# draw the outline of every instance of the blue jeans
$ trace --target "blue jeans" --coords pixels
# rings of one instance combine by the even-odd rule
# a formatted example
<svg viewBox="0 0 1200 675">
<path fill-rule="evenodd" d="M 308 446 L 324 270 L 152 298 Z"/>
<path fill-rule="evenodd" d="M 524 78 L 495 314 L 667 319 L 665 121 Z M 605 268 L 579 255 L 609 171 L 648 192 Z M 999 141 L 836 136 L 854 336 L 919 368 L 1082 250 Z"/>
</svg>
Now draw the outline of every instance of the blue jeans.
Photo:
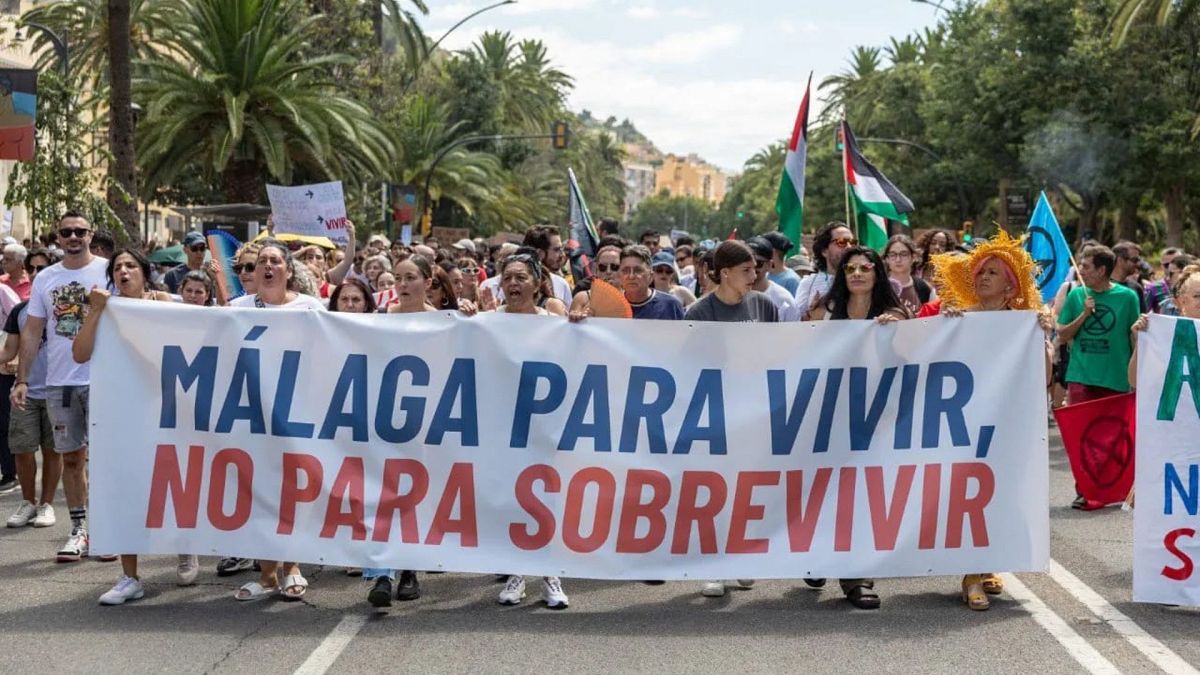
<svg viewBox="0 0 1200 675">
<path fill-rule="evenodd" d="M 396 574 L 396 570 L 384 568 L 363 568 L 362 575 L 364 579 L 373 579 L 381 577 L 386 577 L 394 581 Z"/>
</svg>

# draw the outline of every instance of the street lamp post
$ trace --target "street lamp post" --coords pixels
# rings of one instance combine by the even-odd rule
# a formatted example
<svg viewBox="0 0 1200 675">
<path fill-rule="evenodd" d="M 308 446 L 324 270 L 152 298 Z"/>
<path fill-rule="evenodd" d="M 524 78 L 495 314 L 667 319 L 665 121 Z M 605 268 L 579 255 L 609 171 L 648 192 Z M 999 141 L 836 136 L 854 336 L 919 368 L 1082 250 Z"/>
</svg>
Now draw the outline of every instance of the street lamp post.
<svg viewBox="0 0 1200 675">
<path fill-rule="evenodd" d="M 862 143 L 879 143 L 912 147 L 928 155 L 936 162 L 941 162 L 941 156 L 929 148 L 921 144 L 903 139 L 883 138 L 859 138 L 858 141 Z M 958 198 L 961 218 L 965 221 L 969 216 L 969 209 L 964 188 L 961 181 L 957 175 L 952 175 Z"/>
<path fill-rule="evenodd" d="M 928 5 L 937 8 L 935 9 L 945 12 L 948 16 L 952 12 L 947 8 L 940 2 L 936 0 L 911 0 L 915 3 Z"/>
<path fill-rule="evenodd" d="M 50 28 L 44 25 L 33 22 L 23 22 L 23 26 L 39 31 L 46 35 L 51 42 L 60 60 L 60 65 L 62 69 L 62 74 L 65 79 L 68 74 L 70 65 L 69 56 L 69 47 L 65 38 L 60 36 Z"/>
<path fill-rule="evenodd" d="M 486 12 L 508 5 L 516 4 L 518 0 L 503 0 L 503 1 L 481 8 L 459 20 L 441 35 L 429 48 L 426 53 L 431 55 L 447 37 L 460 27 L 472 19 Z M 408 90 L 417 79 L 420 70 L 429 59 L 427 55 L 415 66 L 401 90 L 400 97 L 404 97 Z"/>
</svg>

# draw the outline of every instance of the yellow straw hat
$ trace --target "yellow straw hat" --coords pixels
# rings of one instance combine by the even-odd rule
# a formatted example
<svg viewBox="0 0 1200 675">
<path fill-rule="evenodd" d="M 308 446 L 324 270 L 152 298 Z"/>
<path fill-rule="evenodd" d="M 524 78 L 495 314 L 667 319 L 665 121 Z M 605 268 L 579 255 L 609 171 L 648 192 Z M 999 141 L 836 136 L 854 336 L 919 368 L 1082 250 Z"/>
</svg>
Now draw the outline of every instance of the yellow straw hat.
<svg viewBox="0 0 1200 675">
<path fill-rule="evenodd" d="M 1037 265 L 1021 245 L 1021 241 L 1010 237 L 1007 232 L 1000 230 L 995 237 L 976 246 L 969 255 L 943 254 L 935 255 L 931 260 L 934 270 L 933 280 L 944 305 L 962 309 L 972 308 L 979 304 L 974 281 L 977 270 L 988 258 L 996 258 L 1006 265 L 1012 273 L 1018 289 L 1009 304 L 1012 309 L 1040 309 L 1042 305 L 1041 295 L 1036 282 Z"/>
</svg>

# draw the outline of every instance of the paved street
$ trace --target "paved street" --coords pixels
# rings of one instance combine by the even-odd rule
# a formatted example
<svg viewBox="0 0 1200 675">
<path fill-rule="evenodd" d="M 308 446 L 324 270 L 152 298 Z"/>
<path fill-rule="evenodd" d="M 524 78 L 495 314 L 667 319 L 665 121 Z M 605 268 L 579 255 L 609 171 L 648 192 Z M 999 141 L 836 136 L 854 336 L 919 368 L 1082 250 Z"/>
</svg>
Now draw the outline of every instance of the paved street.
<svg viewBox="0 0 1200 675">
<path fill-rule="evenodd" d="M 538 585 L 531 583 L 527 605 L 505 609 L 494 602 L 500 587 L 489 575 L 422 575 L 423 598 L 379 614 L 365 606 L 363 583 L 338 569 L 304 568 L 312 584 L 305 603 L 236 603 L 230 595 L 250 575 L 218 580 L 208 558 L 196 587 L 176 588 L 173 557 L 145 559 L 146 599 L 123 607 L 99 607 L 95 601 L 118 577 L 117 563 L 55 564 L 51 556 L 70 528 L 64 507 L 59 509 L 59 525 L 45 529 L 0 530 L 0 634 L 4 635 L 0 670 L 13 673 L 290 672 L 539 672 L 859 672 L 948 673 L 1195 672 L 1189 664 L 1200 664 L 1197 611 L 1131 603 L 1132 515 L 1115 509 L 1090 514 L 1069 510 L 1072 480 L 1057 438 L 1051 452 L 1052 574 L 1022 574 L 986 613 L 969 612 L 958 598 L 958 579 L 946 577 L 879 581 L 883 607 L 877 612 L 853 610 L 833 585 L 815 592 L 798 581 L 771 581 L 716 599 L 701 598 L 697 583 L 639 584 L 566 580 L 571 609 L 555 613 L 540 606 Z M 15 494 L 0 499 L 5 516 L 19 503 Z"/>
</svg>

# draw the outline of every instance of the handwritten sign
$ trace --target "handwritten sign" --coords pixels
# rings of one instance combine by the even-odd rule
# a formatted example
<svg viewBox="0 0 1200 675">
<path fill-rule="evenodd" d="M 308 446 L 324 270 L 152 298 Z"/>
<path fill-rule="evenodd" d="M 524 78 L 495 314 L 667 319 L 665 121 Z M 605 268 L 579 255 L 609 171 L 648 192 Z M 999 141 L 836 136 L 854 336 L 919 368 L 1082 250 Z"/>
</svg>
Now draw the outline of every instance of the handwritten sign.
<svg viewBox="0 0 1200 675">
<path fill-rule="evenodd" d="M 271 205 L 275 232 L 282 234 L 293 234 L 305 236 L 327 237 L 337 243 L 346 243 L 348 239 L 346 229 L 347 220 L 342 182 L 333 182 L 291 187 L 267 185 L 268 197 Z"/>
</svg>

